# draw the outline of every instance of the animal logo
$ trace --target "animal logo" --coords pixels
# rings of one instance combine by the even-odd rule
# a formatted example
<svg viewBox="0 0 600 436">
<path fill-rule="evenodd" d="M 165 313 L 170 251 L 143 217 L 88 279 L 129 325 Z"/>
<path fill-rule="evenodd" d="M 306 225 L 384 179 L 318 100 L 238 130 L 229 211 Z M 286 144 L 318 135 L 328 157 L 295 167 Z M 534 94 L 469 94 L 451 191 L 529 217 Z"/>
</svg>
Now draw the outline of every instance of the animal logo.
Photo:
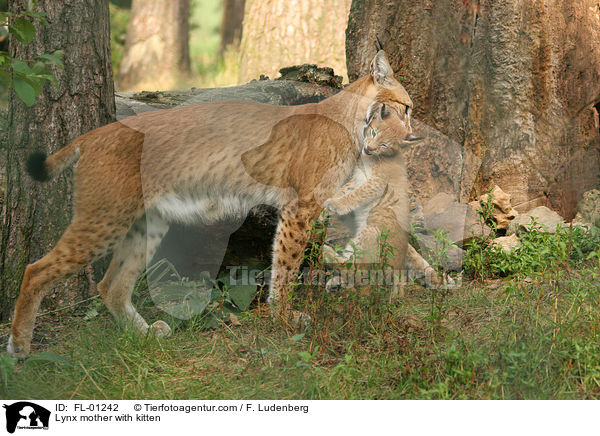
<svg viewBox="0 0 600 436">
<path fill-rule="evenodd" d="M 22 401 L 8 405 L 4 404 L 6 419 L 6 428 L 8 433 L 14 433 L 17 428 L 30 429 L 48 429 L 51 412 L 43 407 L 31 402 Z"/>
</svg>

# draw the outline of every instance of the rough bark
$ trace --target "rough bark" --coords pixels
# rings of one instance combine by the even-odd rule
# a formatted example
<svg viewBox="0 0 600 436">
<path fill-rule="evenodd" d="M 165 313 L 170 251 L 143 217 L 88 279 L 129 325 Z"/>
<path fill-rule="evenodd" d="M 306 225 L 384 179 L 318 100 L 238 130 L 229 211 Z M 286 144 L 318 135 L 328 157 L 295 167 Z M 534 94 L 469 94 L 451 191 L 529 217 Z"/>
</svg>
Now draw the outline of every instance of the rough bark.
<svg viewBox="0 0 600 436">
<path fill-rule="evenodd" d="M 346 68 L 344 56 L 344 31 L 347 22 L 350 0 L 307 0 L 299 1 L 277 0 L 247 0 L 245 9 L 244 26 L 241 44 L 241 82 L 257 78 L 262 74 L 272 77 L 276 77 L 278 69 L 285 66 L 309 63 L 332 67 L 338 75 L 346 76 Z"/>
<path fill-rule="evenodd" d="M 218 52 L 219 56 L 223 56 L 225 52 L 228 48 L 238 48 L 242 34 L 245 3 L 245 0 L 223 0 L 223 6 L 222 19 L 220 31 L 220 44 Z"/>
<path fill-rule="evenodd" d="M 25 173 L 23 164 L 29 154 L 34 151 L 53 153 L 81 134 L 112 121 L 115 113 L 114 96 L 110 58 L 108 0 L 85 1 L 75 0 L 39 0 L 37 8 L 46 12 L 49 26 L 36 25 L 38 31 L 32 44 L 24 45 L 11 39 L 10 50 L 13 58 L 28 59 L 60 49 L 64 51 L 64 69 L 54 69 L 58 86 L 46 85 L 33 107 L 27 108 L 12 92 L 9 99 L 8 140 L 6 150 L 6 187 L 2 203 L 0 251 L 0 319 L 7 320 L 12 300 L 18 293 L 25 266 L 45 254 L 56 242 L 70 220 L 72 199 L 71 186 L 72 172 L 68 171 L 51 182 L 44 184 L 33 182 Z M 11 11 L 21 11 L 27 4 L 27 0 L 10 0 L 9 5 Z M 76 282 L 79 288 L 85 289 L 86 276 L 82 274 Z"/>
<path fill-rule="evenodd" d="M 379 36 L 399 80 L 405 85 L 415 103 L 415 116 L 458 143 L 462 154 L 461 187 L 456 193 L 463 201 L 476 197 L 495 184 L 511 195 L 516 208 L 523 212 L 539 205 L 549 205 L 567 218 L 573 217 L 580 194 L 599 184 L 599 150 L 598 113 L 593 107 L 600 99 L 600 14 L 597 2 L 590 0 L 511 0 L 502 2 L 493 0 L 421 0 L 417 1 L 353 0 L 348 26 L 346 46 L 350 81 L 366 73 L 375 49 L 372 42 Z M 430 161 L 437 162 L 437 149 L 429 149 Z"/>
<path fill-rule="evenodd" d="M 142 90 L 172 89 L 180 79 L 186 77 L 190 71 L 189 46 L 188 42 L 189 26 L 190 0 L 132 0 L 131 16 L 127 34 L 125 50 L 121 64 L 117 85 L 120 90 Z"/>
</svg>

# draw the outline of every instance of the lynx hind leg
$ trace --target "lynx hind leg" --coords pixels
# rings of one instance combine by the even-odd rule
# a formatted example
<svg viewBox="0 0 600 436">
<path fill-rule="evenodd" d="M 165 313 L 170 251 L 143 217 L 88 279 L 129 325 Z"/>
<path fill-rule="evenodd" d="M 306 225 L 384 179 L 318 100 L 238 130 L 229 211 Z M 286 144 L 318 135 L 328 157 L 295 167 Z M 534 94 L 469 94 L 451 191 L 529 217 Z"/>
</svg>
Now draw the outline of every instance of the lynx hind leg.
<svg viewBox="0 0 600 436">
<path fill-rule="evenodd" d="M 97 216 L 93 219 L 79 216 L 71 223 L 54 248 L 41 259 L 26 267 L 20 292 L 17 301 L 7 349 L 12 356 L 24 358 L 29 352 L 36 315 L 43 298 L 52 285 L 60 280 L 68 277 L 101 256 L 117 241 L 125 234 L 129 223 L 123 222 L 109 226 Z"/>
<path fill-rule="evenodd" d="M 298 272 L 303 260 L 304 249 L 309 241 L 311 225 L 317 218 L 321 210 L 320 206 L 314 203 L 303 206 L 294 203 L 285 207 L 282 211 L 275 238 L 274 247 L 272 273 L 268 302 L 272 305 L 272 313 L 277 313 L 282 319 L 287 320 L 289 316 L 289 304 L 288 297 L 297 280 Z"/>
<path fill-rule="evenodd" d="M 148 213 L 147 215 L 137 220 L 131 227 L 125 237 L 115 249 L 110 265 L 103 279 L 98 285 L 99 291 L 108 309 L 118 322 L 132 326 L 143 334 L 150 332 L 159 337 L 168 337 L 172 334 L 170 327 L 163 321 L 158 321 L 150 326 L 136 310 L 131 301 L 132 295 L 136 281 L 154 255 L 168 229 L 168 224 L 156 214 Z"/>
</svg>

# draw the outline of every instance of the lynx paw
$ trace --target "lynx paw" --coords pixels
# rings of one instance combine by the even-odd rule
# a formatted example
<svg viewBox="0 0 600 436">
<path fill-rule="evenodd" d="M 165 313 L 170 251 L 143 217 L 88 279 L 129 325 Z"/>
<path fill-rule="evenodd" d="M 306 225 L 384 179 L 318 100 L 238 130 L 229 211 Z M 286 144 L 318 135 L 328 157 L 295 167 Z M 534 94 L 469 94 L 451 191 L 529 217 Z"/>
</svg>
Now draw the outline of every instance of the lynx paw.
<svg viewBox="0 0 600 436">
<path fill-rule="evenodd" d="M 155 322 L 150 326 L 149 330 L 149 334 L 153 334 L 158 338 L 168 338 L 172 335 L 172 331 L 170 327 L 166 322 L 160 320 Z"/>
<path fill-rule="evenodd" d="M 29 347 L 24 345 L 20 346 L 16 344 L 13 338 L 12 334 L 11 334 L 8 341 L 7 348 L 7 353 L 11 356 L 15 358 L 21 359 L 25 359 L 29 353 Z"/>
<path fill-rule="evenodd" d="M 329 199 L 324 202 L 324 208 L 333 214 L 338 215 L 343 215 L 348 214 L 349 210 L 341 205 L 336 199 Z"/>
</svg>

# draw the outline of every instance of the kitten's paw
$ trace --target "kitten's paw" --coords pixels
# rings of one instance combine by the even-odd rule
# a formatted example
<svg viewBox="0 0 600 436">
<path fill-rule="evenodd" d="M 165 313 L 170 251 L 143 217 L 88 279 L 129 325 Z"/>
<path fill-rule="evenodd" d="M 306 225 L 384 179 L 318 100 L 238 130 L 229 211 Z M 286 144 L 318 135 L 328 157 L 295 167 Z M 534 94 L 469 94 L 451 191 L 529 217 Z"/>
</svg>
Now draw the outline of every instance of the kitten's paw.
<svg viewBox="0 0 600 436">
<path fill-rule="evenodd" d="M 329 199 L 324 202 L 324 208 L 333 214 L 338 215 L 344 215 L 348 213 L 349 211 L 344 207 L 335 199 L 331 198 L 333 199 Z"/>
</svg>

